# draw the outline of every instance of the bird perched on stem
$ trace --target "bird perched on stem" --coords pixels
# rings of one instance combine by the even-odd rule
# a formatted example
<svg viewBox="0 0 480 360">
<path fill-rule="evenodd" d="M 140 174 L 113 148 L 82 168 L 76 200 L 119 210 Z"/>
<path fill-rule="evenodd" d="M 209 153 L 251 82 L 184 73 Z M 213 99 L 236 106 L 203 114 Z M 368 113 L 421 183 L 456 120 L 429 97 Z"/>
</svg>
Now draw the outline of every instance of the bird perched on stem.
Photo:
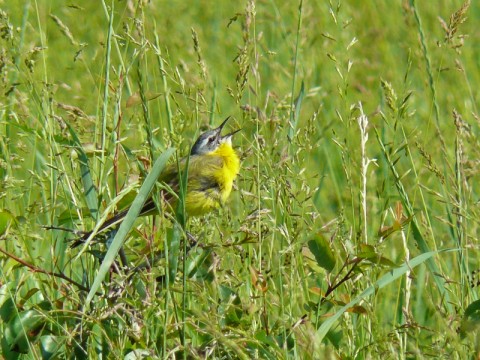
<svg viewBox="0 0 480 360">
<path fill-rule="evenodd" d="M 230 195 L 234 181 L 240 170 L 240 161 L 238 155 L 232 146 L 232 136 L 241 130 L 239 129 L 222 136 L 222 130 L 230 117 L 228 117 L 215 129 L 204 132 L 198 138 L 191 149 L 190 155 L 182 159 L 179 165 L 173 164 L 167 167 L 158 180 L 167 185 L 175 192 L 179 192 L 179 167 L 182 173 L 186 170 L 186 166 L 188 163 L 188 171 L 187 190 L 184 201 L 186 213 L 190 216 L 197 216 L 202 215 L 222 206 Z M 129 209 L 128 208 L 116 214 L 99 227 L 98 234 L 120 223 L 126 215 Z M 178 196 L 162 189 L 161 197 L 171 211 L 176 208 Z M 144 204 L 139 216 L 151 215 L 157 213 L 157 207 L 152 197 Z M 72 247 L 77 247 L 88 239 L 92 232 L 87 232 L 73 242 Z"/>
</svg>

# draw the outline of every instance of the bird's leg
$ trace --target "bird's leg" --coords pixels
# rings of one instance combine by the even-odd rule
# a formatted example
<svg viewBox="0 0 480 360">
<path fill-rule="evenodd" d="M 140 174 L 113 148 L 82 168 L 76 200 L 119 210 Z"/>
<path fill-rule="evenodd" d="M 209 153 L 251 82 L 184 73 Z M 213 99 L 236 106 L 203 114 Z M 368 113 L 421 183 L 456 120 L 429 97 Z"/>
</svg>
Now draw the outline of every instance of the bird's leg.
<svg viewBox="0 0 480 360">
<path fill-rule="evenodd" d="M 187 231 L 186 230 L 186 234 L 188 241 L 189 239 L 189 245 L 190 245 L 188 249 L 186 250 L 190 250 L 190 249 L 198 244 L 198 240 L 194 237 L 194 235 Z"/>
</svg>

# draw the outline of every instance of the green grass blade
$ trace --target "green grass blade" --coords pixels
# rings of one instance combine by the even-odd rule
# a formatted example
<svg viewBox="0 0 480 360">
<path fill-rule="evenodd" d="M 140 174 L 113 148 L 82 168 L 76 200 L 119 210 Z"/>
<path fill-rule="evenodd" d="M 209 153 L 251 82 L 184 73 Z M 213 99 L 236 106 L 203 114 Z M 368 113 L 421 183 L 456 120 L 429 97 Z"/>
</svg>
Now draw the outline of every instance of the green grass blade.
<svg viewBox="0 0 480 360">
<path fill-rule="evenodd" d="M 101 143 L 102 165 L 105 161 L 107 130 L 107 124 L 108 104 L 109 96 L 110 74 L 111 48 L 111 42 L 113 31 L 114 5 L 114 3 L 112 0 L 110 13 L 107 11 L 109 19 L 106 45 L 105 62 L 105 70 L 104 77 L 105 75 L 104 85 L 102 113 Z M 103 1 L 103 5 L 106 10 L 107 7 L 105 1 Z"/>
<path fill-rule="evenodd" d="M 458 249 L 446 249 L 448 250 L 431 251 L 420 255 L 405 263 L 400 267 L 393 269 L 383 276 L 371 286 L 366 289 L 358 296 L 339 310 L 331 317 L 326 320 L 320 327 L 316 333 L 315 338 L 316 346 L 318 347 L 333 325 L 341 316 L 344 312 L 372 294 L 382 288 L 404 275 L 409 271 L 419 265 L 431 259 L 435 255 L 442 252 L 458 251 Z"/>
<path fill-rule="evenodd" d="M 395 184 L 407 215 L 407 217 L 412 217 L 411 226 L 413 236 L 421 252 L 426 253 L 431 251 L 427 243 L 427 242 L 423 236 L 415 216 L 413 208 L 407 193 L 404 188 L 394 164 L 388 152 L 380 138 L 378 131 L 375 131 L 378 142 L 394 177 Z M 443 300 L 442 302 L 447 310 L 450 312 L 452 311 L 448 293 L 444 285 L 444 282 L 437 274 L 441 273 L 436 264 L 431 258 L 427 263 L 428 268 L 432 274 L 433 279 L 440 293 Z"/>
<path fill-rule="evenodd" d="M 151 171 L 145 180 L 130 208 L 130 209 L 125 218 L 122 222 L 116 235 L 102 263 L 88 295 L 86 301 L 87 307 L 99 288 L 104 278 L 122 246 L 135 220 L 138 216 L 144 203 L 148 198 L 157 180 L 167 163 L 167 162 L 176 149 L 172 148 L 168 148 L 156 161 Z"/>
<path fill-rule="evenodd" d="M 170 91 L 167 80 L 166 73 L 164 66 L 164 59 L 162 58 L 162 54 L 160 45 L 157 33 L 155 33 L 155 38 L 156 54 L 159 67 L 161 74 L 165 103 L 165 109 L 167 116 L 167 127 L 170 135 L 173 133 L 173 121 L 172 123 L 173 114 L 172 109 L 170 103 Z"/>
<path fill-rule="evenodd" d="M 91 215 L 94 220 L 97 220 L 98 216 L 98 198 L 96 189 L 94 185 L 90 169 L 88 162 L 88 158 L 83 148 L 82 144 L 73 127 L 67 122 L 65 123 L 68 129 L 75 145 L 75 149 L 77 153 L 80 166 L 82 184 L 84 189 L 85 200 Z"/>
<path fill-rule="evenodd" d="M 294 63 L 292 84 L 290 116 L 290 121 L 288 134 L 287 138 L 290 143 L 293 139 L 297 125 L 298 119 L 298 112 L 303 98 L 304 90 L 304 86 L 303 81 L 299 95 L 294 102 L 294 93 L 296 78 L 297 69 L 298 53 L 300 45 L 300 33 L 302 26 L 302 18 L 303 4 L 303 0 L 300 0 L 298 11 L 298 18 L 296 40 L 294 59 Z"/>
<path fill-rule="evenodd" d="M 438 133 L 440 133 L 439 125 L 440 117 L 440 111 L 437 99 L 436 89 L 433 74 L 431 62 L 428 51 L 427 46 L 427 42 L 423 28 L 422 22 L 416 5 L 415 0 L 410 0 L 410 4 L 413 10 L 415 19 L 417 24 L 418 31 L 423 54 L 425 59 L 429 85 L 432 93 L 432 100 L 435 112 L 436 125 Z"/>
<path fill-rule="evenodd" d="M 289 131 L 288 133 L 288 137 L 289 141 L 293 141 L 292 140 L 295 135 L 296 129 L 297 129 L 300 116 L 300 112 L 302 101 L 304 97 L 305 93 L 305 88 L 304 81 L 302 81 L 300 91 L 297 97 L 294 102 L 294 111 L 291 112 L 290 123 Z"/>
</svg>

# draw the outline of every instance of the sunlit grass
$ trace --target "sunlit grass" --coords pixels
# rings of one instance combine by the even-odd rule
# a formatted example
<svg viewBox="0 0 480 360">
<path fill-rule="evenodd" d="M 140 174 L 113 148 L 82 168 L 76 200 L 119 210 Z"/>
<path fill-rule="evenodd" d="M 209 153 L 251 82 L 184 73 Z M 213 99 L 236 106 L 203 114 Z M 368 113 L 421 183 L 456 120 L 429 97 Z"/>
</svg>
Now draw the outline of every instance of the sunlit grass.
<svg viewBox="0 0 480 360">
<path fill-rule="evenodd" d="M 81 4 L 41 1 L 9 2 L 0 14 L 0 84 L 3 96 L 0 105 L 0 332 L 3 357 L 11 359 L 23 353 L 35 358 L 65 357 L 242 358 L 464 358 L 478 356 L 478 196 L 475 185 L 478 181 L 478 51 L 480 10 L 478 3 L 405 1 L 364 4 L 309 2 L 123 2 Z M 137 219 L 123 246 L 127 267 L 119 260 L 99 275 L 107 248 L 93 240 L 90 247 L 70 249 L 67 242 L 79 236 L 69 231 L 45 229 L 49 226 L 87 232 L 134 199 L 156 160 L 174 147 L 171 161 L 186 155 L 199 132 L 231 115 L 231 128 L 243 128 L 233 141 L 243 165 L 228 205 L 214 213 L 182 223 L 182 215 Z"/>
</svg>

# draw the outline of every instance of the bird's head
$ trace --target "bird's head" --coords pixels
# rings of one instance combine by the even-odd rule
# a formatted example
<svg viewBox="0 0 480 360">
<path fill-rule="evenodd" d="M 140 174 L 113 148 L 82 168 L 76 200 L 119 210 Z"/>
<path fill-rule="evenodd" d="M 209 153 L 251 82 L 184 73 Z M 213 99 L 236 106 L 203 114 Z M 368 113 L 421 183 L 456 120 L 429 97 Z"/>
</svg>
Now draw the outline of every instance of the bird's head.
<svg viewBox="0 0 480 360">
<path fill-rule="evenodd" d="M 215 129 L 207 131 L 201 134 L 193 146 L 191 150 L 191 155 L 198 155 L 207 154 L 212 152 L 216 150 L 221 144 L 226 143 L 231 145 L 231 137 L 242 129 L 236 130 L 226 135 L 221 134 L 223 128 L 227 122 L 231 117 L 227 117 L 220 126 Z"/>
</svg>

